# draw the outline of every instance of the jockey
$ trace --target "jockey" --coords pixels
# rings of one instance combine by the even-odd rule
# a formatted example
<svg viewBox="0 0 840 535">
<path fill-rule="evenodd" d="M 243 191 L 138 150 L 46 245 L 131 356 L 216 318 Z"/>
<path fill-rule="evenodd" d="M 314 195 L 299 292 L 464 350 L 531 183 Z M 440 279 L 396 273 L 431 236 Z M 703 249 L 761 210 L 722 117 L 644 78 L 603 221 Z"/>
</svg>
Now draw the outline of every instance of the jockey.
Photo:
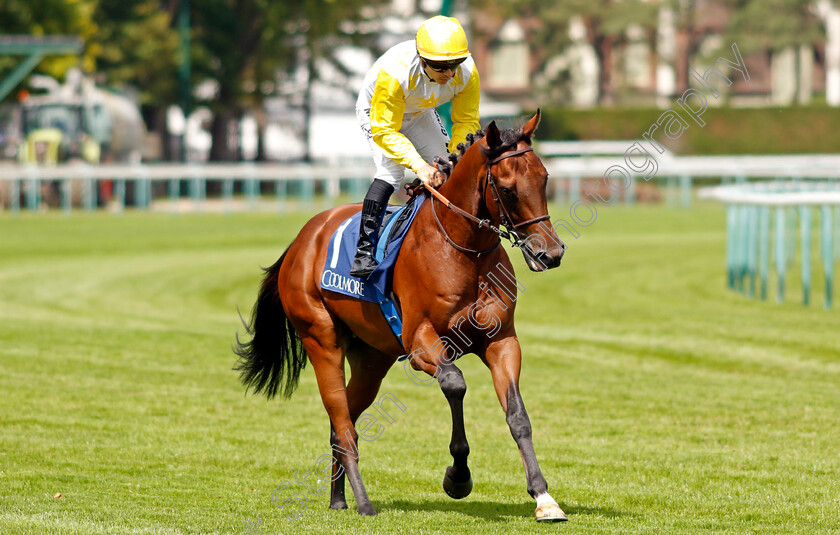
<svg viewBox="0 0 840 535">
<path fill-rule="evenodd" d="M 466 135 L 479 129 L 479 75 L 470 54 L 464 29 L 455 18 L 437 16 L 425 21 L 418 30 L 415 39 L 395 45 L 377 60 L 366 76 L 356 104 L 357 117 L 370 145 L 376 169 L 375 177 L 364 199 L 357 252 L 350 275 L 365 278 L 378 266 L 374 254 L 379 224 L 390 196 L 403 180 L 406 167 L 414 171 L 422 182 L 432 187 L 440 186 L 445 177 L 431 164 L 436 156 L 444 157 L 466 139 Z M 452 139 L 451 140 L 435 107 L 451 101 Z"/>
</svg>

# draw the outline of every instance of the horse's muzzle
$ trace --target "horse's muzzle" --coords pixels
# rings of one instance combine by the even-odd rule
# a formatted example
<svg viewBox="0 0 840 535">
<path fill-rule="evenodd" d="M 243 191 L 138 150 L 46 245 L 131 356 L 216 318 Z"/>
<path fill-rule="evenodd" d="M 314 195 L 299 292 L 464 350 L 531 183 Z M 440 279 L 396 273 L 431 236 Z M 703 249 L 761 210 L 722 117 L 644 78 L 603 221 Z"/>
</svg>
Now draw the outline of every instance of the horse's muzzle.
<svg viewBox="0 0 840 535">
<path fill-rule="evenodd" d="M 550 251 L 534 251 L 527 245 L 522 247 L 523 255 L 529 268 L 533 271 L 538 272 L 558 267 L 561 263 L 565 250 L 565 246 L 559 246 Z"/>
</svg>

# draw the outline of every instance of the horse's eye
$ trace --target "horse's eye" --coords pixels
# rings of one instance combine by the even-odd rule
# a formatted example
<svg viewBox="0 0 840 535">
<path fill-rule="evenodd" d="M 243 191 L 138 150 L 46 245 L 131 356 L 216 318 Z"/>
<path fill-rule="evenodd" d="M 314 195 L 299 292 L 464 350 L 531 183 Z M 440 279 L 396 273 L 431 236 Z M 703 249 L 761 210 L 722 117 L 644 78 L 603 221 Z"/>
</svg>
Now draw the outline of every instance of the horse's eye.
<svg viewBox="0 0 840 535">
<path fill-rule="evenodd" d="M 511 188 L 505 187 L 501 187 L 501 192 L 506 196 L 510 197 L 514 197 L 515 193 L 513 189 Z"/>
</svg>

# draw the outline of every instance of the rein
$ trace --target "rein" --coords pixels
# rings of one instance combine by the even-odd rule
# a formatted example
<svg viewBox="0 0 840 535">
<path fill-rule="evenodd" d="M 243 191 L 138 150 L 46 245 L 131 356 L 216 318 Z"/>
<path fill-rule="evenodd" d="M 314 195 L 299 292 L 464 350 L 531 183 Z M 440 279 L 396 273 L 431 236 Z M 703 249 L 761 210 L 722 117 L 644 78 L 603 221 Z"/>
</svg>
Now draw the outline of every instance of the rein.
<svg viewBox="0 0 840 535">
<path fill-rule="evenodd" d="M 509 240 L 514 247 L 519 247 L 522 242 L 522 238 L 516 230 L 522 226 L 546 220 L 550 218 L 548 214 L 513 224 L 510 214 L 502 202 L 498 190 L 495 179 L 491 172 L 492 166 L 501 161 L 508 158 L 521 155 L 533 151 L 532 146 L 521 149 L 504 153 L 492 160 L 487 162 L 486 169 L 487 184 L 491 186 L 491 190 L 505 230 L 493 225 L 490 219 L 481 219 L 455 205 L 434 188 L 423 184 L 426 190 L 430 192 L 434 197 L 448 208 L 477 224 L 477 228 L 481 229 L 485 227 L 499 236 L 499 239 L 493 247 L 481 251 L 467 248 L 459 245 L 452 240 L 444 228 L 435 209 L 434 201 L 431 208 L 437 224 L 449 244 L 461 252 L 480 255 L 490 253 L 500 246 L 502 237 Z"/>
</svg>

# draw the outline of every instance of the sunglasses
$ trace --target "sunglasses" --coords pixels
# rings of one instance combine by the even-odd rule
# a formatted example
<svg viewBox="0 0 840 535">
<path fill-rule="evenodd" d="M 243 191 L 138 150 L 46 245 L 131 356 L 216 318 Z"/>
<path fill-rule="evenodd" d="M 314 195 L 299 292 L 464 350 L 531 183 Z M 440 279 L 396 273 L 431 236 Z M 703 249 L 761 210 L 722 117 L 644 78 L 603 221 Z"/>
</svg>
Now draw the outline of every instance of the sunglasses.
<svg viewBox="0 0 840 535">
<path fill-rule="evenodd" d="M 441 62 L 434 61 L 423 59 L 424 63 L 432 70 L 436 72 L 442 73 L 448 70 L 455 70 L 460 64 L 464 62 L 466 58 L 456 60 Z"/>
</svg>

